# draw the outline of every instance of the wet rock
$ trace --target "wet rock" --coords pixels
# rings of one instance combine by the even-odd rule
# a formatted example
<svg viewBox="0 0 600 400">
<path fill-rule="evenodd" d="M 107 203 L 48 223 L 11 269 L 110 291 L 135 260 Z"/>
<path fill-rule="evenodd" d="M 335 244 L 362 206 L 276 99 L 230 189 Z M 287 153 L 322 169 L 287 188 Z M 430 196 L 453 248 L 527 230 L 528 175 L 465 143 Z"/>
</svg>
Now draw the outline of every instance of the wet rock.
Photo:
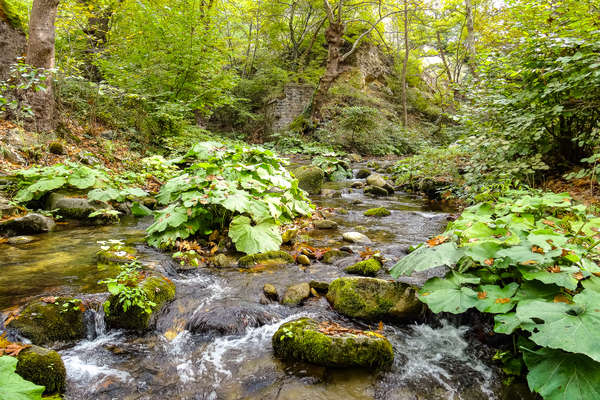
<svg viewBox="0 0 600 400">
<path fill-rule="evenodd" d="M 21 217 L 0 222 L 0 233 L 4 233 L 10 236 L 28 234 L 32 234 L 43 233 L 53 231 L 56 225 L 53 219 L 37 213 L 31 213 Z"/>
<path fill-rule="evenodd" d="M 150 312 L 147 312 L 138 306 L 130 306 L 125 312 L 119 300 L 118 295 L 111 295 L 108 300 L 109 304 L 107 314 L 105 319 L 108 326 L 112 328 L 142 331 L 148 330 L 154 321 L 154 317 L 166 304 L 174 299 L 176 291 L 174 283 L 163 276 L 150 276 L 141 282 L 138 286 L 145 292 L 147 299 L 156 305 L 150 307 Z"/>
<path fill-rule="evenodd" d="M 9 202 L 9 200 L 0 193 L 0 218 L 10 216 L 16 215 L 19 211 L 19 208 L 15 205 Z"/>
<path fill-rule="evenodd" d="M 357 170 L 356 178 L 360 179 L 364 179 L 370 176 L 371 175 L 371 171 L 368 169 L 364 168 Z"/>
<path fill-rule="evenodd" d="M 29 236 L 15 236 L 17 237 L 12 237 L 7 240 L 7 243 L 13 245 L 22 245 L 30 243 L 36 240 L 34 239 L 36 238 Z"/>
<path fill-rule="evenodd" d="M 313 166 L 302 166 L 294 171 L 294 175 L 295 175 L 299 182 L 299 187 L 307 192 L 312 195 L 319 194 L 321 191 L 325 175 L 323 170 L 317 167 Z"/>
<path fill-rule="evenodd" d="M 329 264 L 333 264 L 336 260 L 344 258 L 350 255 L 350 253 L 344 251 L 338 250 L 330 250 L 325 253 L 324 253 L 321 261 L 324 263 Z"/>
<path fill-rule="evenodd" d="M 186 325 L 186 329 L 196 333 L 200 333 L 212 335 L 243 335 L 249 327 L 259 327 L 272 322 L 275 317 L 259 305 L 251 303 L 239 303 L 234 305 L 226 304 L 221 304 L 212 307 L 206 310 L 203 308 L 196 311 Z"/>
<path fill-rule="evenodd" d="M 332 333 L 323 333 L 317 321 L 307 318 L 302 318 L 282 325 L 273 336 L 272 343 L 275 355 L 280 359 L 298 360 L 324 366 L 341 367 L 384 368 L 391 366 L 394 356 L 393 349 L 389 341 L 383 336 L 373 332 L 359 331 Z"/>
<path fill-rule="evenodd" d="M 335 221 L 329 220 L 317 220 L 313 222 L 316 229 L 328 230 L 329 229 L 337 229 L 338 225 Z"/>
<path fill-rule="evenodd" d="M 235 258 L 228 256 L 224 254 L 218 254 L 212 258 L 211 261 L 212 265 L 216 267 L 224 268 L 228 268 L 233 267 L 237 264 L 237 260 Z"/>
<path fill-rule="evenodd" d="M 296 260 L 298 264 L 307 266 L 312 264 L 311 263 L 311 262 L 307 255 L 302 254 L 297 256 Z"/>
<path fill-rule="evenodd" d="M 60 142 L 51 142 L 48 146 L 48 151 L 53 154 L 57 155 L 61 155 L 65 154 L 65 152 L 64 145 Z"/>
<path fill-rule="evenodd" d="M 379 320 L 412 319 L 418 316 L 423 308 L 422 303 L 416 298 L 416 290 L 411 286 L 401 283 L 372 278 L 354 277 L 345 277 L 334 280 L 329 287 L 327 298 L 335 310 L 347 316 L 375 321 Z"/>
<path fill-rule="evenodd" d="M 387 209 L 383 207 L 378 207 L 380 208 L 373 208 L 366 211 L 364 213 L 365 216 L 382 217 L 390 216 L 391 212 Z"/>
<path fill-rule="evenodd" d="M 66 386 L 66 370 L 63 362 L 59 354 L 55 351 L 36 346 L 32 346 L 21 351 L 17 357 L 18 362 L 15 372 L 23 378 L 37 385 L 44 386 L 45 388 L 44 394 L 48 395 L 58 393 L 64 393 Z"/>
<path fill-rule="evenodd" d="M 359 262 L 355 264 L 344 269 L 344 271 L 350 274 L 354 274 L 364 276 L 375 276 L 382 266 L 380 261 L 374 258 L 370 258 L 370 259 Z"/>
<path fill-rule="evenodd" d="M 348 215 L 349 213 L 348 209 L 340 208 L 336 210 L 337 214 L 342 215 Z"/>
<path fill-rule="evenodd" d="M 315 289 L 311 287 L 310 290 L 311 295 L 315 297 L 320 297 L 319 293 Z"/>
<path fill-rule="evenodd" d="M 389 192 L 385 189 L 381 187 L 371 186 L 366 186 L 364 189 L 364 193 L 373 195 L 377 197 L 384 197 L 389 195 Z"/>
<path fill-rule="evenodd" d="M 358 154 L 354 153 L 351 153 L 347 155 L 348 160 L 350 160 L 350 162 L 357 163 L 362 162 L 363 160 L 362 156 Z"/>
<path fill-rule="evenodd" d="M 327 292 L 329 287 L 329 283 L 327 282 L 315 281 L 311 281 L 309 284 L 311 288 L 312 289 L 313 289 L 320 293 L 325 293 Z"/>
<path fill-rule="evenodd" d="M 353 182 L 351 185 L 352 188 L 356 189 L 360 189 L 366 186 L 364 182 L 356 181 L 358 182 Z"/>
<path fill-rule="evenodd" d="M 322 197 L 327 198 L 341 198 L 342 196 L 341 192 L 333 189 L 322 189 L 321 192 Z"/>
<path fill-rule="evenodd" d="M 381 174 L 376 173 L 369 175 L 366 179 L 367 185 L 372 186 L 379 187 L 383 188 L 387 183 L 385 179 Z"/>
<path fill-rule="evenodd" d="M 296 238 L 298 235 L 298 229 L 287 229 L 282 235 L 282 243 L 285 244 L 293 243 L 293 242 Z"/>
<path fill-rule="evenodd" d="M 269 299 L 276 301 L 278 301 L 279 297 L 278 292 L 274 285 L 266 283 L 263 287 L 263 292 L 265 296 Z"/>
<path fill-rule="evenodd" d="M 60 297 L 58 298 L 51 297 L 43 300 L 54 301 L 52 302 L 45 302 L 41 300 L 34 301 L 26 306 L 21 312 L 17 319 L 12 320 L 7 327 L 17 332 L 22 336 L 30 340 L 33 344 L 40 345 L 46 345 L 61 342 L 61 343 L 75 341 L 86 337 L 86 332 L 84 320 L 84 314 L 79 307 L 81 301 L 77 299 Z"/>
<path fill-rule="evenodd" d="M 297 306 L 301 304 L 305 300 L 310 297 L 310 284 L 305 282 L 300 284 L 294 285 L 287 288 L 281 302 L 282 304 L 290 306 Z"/>
<path fill-rule="evenodd" d="M 245 267 L 250 267 L 260 263 L 268 262 L 272 263 L 287 264 L 293 264 L 295 261 L 291 255 L 284 251 L 271 251 L 269 252 L 244 256 L 238 260 L 238 265 Z"/>
<path fill-rule="evenodd" d="M 365 235 L 361 233 L 357 232 L 347 232 L 343 234 L 343 239 L 348 242 L 354 243 L 365 244 L 371 243 L 371 240 Z"/>
<path fill-rule="evenodd" d="M 70 197 L 69 195 L 61 193 L 51 193 L 46 202 L 46 209 L 51 210 L 57 210 L 60 215 L 67 218 L 71 218 L 80 220 L 84 220 L 88 219 L 90 214 L 103 208 L 105 208 L 91 203 L 88 199 L 79 197 Z"/>
</svg>

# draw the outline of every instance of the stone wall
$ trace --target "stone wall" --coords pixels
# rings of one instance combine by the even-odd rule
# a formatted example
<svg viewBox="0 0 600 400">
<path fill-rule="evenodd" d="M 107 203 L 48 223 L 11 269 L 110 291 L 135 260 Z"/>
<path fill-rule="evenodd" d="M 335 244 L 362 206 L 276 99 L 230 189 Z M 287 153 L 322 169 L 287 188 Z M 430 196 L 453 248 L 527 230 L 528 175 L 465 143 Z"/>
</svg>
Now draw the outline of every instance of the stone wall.
<svg viewBox="0 0 600 400">
<path fill-rule="evenodd" d="M 315 89 L 311 85 L 293 84 L 289 84 L 285 86 L 283 95 L 278 98 L 273 100 L 267 104 L 266 115 L 269 128 L 271 132 L 280 132 L 285 131 L 296 118 L 304 112 L 305 108 L 309 105 Z"/>
</svg>

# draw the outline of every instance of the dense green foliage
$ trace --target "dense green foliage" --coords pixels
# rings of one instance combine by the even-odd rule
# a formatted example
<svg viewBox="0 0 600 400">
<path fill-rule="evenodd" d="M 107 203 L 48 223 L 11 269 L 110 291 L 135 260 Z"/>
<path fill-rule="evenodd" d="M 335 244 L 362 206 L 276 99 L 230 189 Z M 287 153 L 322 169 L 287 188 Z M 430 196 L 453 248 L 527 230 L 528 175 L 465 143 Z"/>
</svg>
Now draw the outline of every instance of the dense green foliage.
<svg viewBox="0 0 600 400">
<path fill-rule="evenodd" d="M 522 190 L 508 191 L 495 201 L 483 202 L 466 209 L 458 220 L 450 224 L 444 234 L 431 240 L 400 261 L 391 271 L 392 276 L 408 275 L 442 265 L 449 266 L 450 272 L 443 278 L 431 278 L 419 292 L 419 298 L 434 312 L 462 313 L 471 308 L 495 315 L 494 331 L 503 334 L 517 333 L 526 337 L 538 346 L 518 349 L 525 355 L 525 361 L 530 371 L 528 377 L 531 387 L 550 399 L 562 397 L 567 383 L 572 380 L 584 380 L 575 384 L 586 386 L 585 378 L 580 377 L 574 363 L 583 362 L 589 375 L 600 374 L 600 355 L 595 344 L 600 337 L 600 315 L 595 307 L 600 300 L 600 218 L 589 214 L 585 206 L 575 204 L 567 194 L 556 194 Z M 565 368 L 564 374 L 554 376 L 550 388 L 541 377 L 556 368 Z M 593 393 L 573 389 L 571 399 L 593 399 Z M 567 356 L 570 352 L 578 355 Z"/>
<path fill-rule="evenodd" d="M 158 247 L 171 247 L 178 241 L 194 236 L 205 237 L 217 230 L 227 232 L 238 250 L 250 254 L 279 249 L 282 242 L 279 225 L 290 222 L 296 217 L 309 214 L 311 209 L 303 191 L 299 189 L 297 180 L 293 179 L 284 167 L 285 161 L 275 156 L 271 151 L 244 146 L 228 147 L 222 143 L 204 142 L 196 145 L 176 162 L 181 165 L 188 165 L 181 174 L 166 182 L 157 197 L 159 203 L 168 206 L 156 213 L 155 222 L 148 229 L 148 243 Z"/>
</svg>

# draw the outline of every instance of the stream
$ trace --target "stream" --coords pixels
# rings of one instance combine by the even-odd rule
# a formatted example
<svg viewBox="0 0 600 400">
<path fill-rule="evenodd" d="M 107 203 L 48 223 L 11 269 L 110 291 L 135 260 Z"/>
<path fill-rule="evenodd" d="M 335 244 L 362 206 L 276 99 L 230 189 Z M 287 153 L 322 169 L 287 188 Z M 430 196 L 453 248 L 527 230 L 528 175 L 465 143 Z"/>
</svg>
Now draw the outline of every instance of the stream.
<svg viewBox="0 0 600 400">
<path fill-rule="evenodd" d="M 342 268 L 358 260 L 358 256 L 331 265 L 316 263 L 308 267 L 290 265 L 253 272 L 232 268 L 204 268 L 178 273 L 176 264 L 170 257 L 144 245 L 144 231 L 152 219 L 124 218 L 121 224 L 103 227 L 63 227 L 55 232 L 38 236 L 35 242 L 18 246 L 0 245 L 0 310 L 11 310 L 38 296 L 53 294 L 97 297 L 98 305 L 105 296 L 97 282 L 108 274 L 97 269 L 95 257 L 99 242 L 117 238 L 135 247 L 142 262 L 159 269 L 175 282 L 178 296 L 158 316 L 156 329 L 140 337 L 121 331 L 106 331 L 100 306 L 89 319 L 89 337 L 72 347 L 60 349 L 68 374 L 67 400 L 99 399 L 156 400 L 310 399 L 453 400 L 504 399 L 496 367 L 484 361 L 479 348 L 468 340 L 467 327 L 441 320 L 430 325 L 413 323 L 384 325 L 384 332 L 394 347 L 395 361 L 391 370 L 378 372 L 349 369 L 336 369 L 278 360 L 272 355 L 271 336 L 282 323 L 304 316 L 364 329 L 370 325 L 348 319 L 333 311 L 324 297 L 311 297 L 302 307 L 290 308 L 275 303 L 261 304 L 259 300 L 265 283 L 273 284 L 281 294 L 288 285 L 316 280 L 328 282 L 345 274 Z M 387 260 L 386 267 L 390 267 L 407 252 L 408 247 L 442 231 L 449 215 L 433 209 L 419 197 L 400 193 L 384 198 L 371 198 L 350 187 L 354 180 L 326 185 L 342 193 L 336 198 L 313 196 L 313 203 L 325 208 L 346 209 L 347 213 L 332 212 L 331 219 L 340 224 L 337 230 L 311 231 L 310 245 L 337 248 L 348 245 L 342 241 L 342 232 L 358 231 L 367 235 Z M 364 217 L 363 212 L 372 207 L 385 207 L 392 211 L 391 216 L 380 218 Z M 357 254 L 365 246 L 349 245 Z"/>
</svg>

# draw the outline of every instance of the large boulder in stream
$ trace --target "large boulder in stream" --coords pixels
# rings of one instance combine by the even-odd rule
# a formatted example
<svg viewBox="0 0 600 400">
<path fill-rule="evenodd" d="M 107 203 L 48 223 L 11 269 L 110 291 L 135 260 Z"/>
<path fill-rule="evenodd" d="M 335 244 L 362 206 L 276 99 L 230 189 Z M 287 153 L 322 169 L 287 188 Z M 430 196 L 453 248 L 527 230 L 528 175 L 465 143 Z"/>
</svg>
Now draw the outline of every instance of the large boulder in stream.
<svg viewBox="0 0 600 400">
<path fill-rule="evenodd" d="M 46 208 L 49 210 L 57 210 L 60 215 L 67 218 L 71 218 L 80 220 L 84 220 L 88 218 L 90 214 L 103 208 L 94 204 L 87 199 L 80 197 L 76 197 L 68 194 L 60 193 L 51 193 L 46 200 Z"/>
<path fill-rule="evenodd" d="M 259 327 L 272 322 L 275 318 L 275 316 L 266 311 L 264 307 L 258 304 L 243 302 L 235 304 L 221 304 L 215 305 L 209 308 L 202 307 L 196 310 L 190 319 L 186 324 L 186 329 L 195 333 L 199 333 L 211 336 L 222 335 L 243 335 L 248 328 Z"/>
<path fill-rule="evenodd" d="M 375 276 L 382 266 L 380 261 L 375 258 L 369 258 L 369 259 L 361 261 L 353 265 L 349 266 L 344 269 L 346 273 L 365 276 Z"/>
<path fill-rule="evenodd" d="M 305 282 L 306 283 L 302 283 L 290 286 L 287 288 L 281 301 L 282 304 L 289 306 L 297 306 L 301 304 L 305 300 L 309 298 L 311 294 L 311 288 L 309 283 Z"/>
<path fill-rule="evenodd" d="M 176 290 L 174 283 L 165 277 L 161 276 L 149 276 L 138 285 L 145 293 L 148 301 L 155 304 L 149 308 L 149 312 L 136 305 L 130 306 L 125 311 L 118 295 L 114 294 L 110 296 L 105 304 L 106 317 L 105 318 L 108 326 L 112 328 L 140 331 L 144 331 L 150 328 L 155 319 L 155 315 L 169 302 L 175 298 Z"/>
<path fill-rule="evenodd" d="M 37 385 L 45 386 L 44 394 L 49 395 L 57 393 L 64 393 L 66 386 L 66 371 L 65 366 L 59 354 L 55 351 L 36 346 L 32 346 L 22 350 L 17 357 L 18 360 L 15 372 L 23 378 Z"/>
<path fill-rule="evenodd" d="M 423 308 L 422 303 L 416 298 L 416 288 L 399 282 L 388 281 L 380 279 L 360 277 L 344 277 L 334 280 L 330 285 L 326 297 L 335 310 L 349 317 L 360 318 L 373 321 L 403 319 L 413 319 L 419 316 Z"/>
<path fill-rule="evenodd" d="M 315 195 L 320 193 L 322 188 L 325 176 L 324 172 L 321 168 L 314 166 L 302 166 L 295 170 L 294 173 L 299 182 L 298 186 L 310 194 Z"/>
<path fill-rule="evenodd" d="M 81 304 L 81 300 L 62 297 L 58 298 L 52 297 L 46 297 L 28 304 L 20 313 L 17 318 L 14 319 L 7 324 L 7 328 L 14 330 L 22 336 L 30 340 L 33 344 L 40 345 L 46 345 L 53 344 L 57 342 L 63 343 L 75 341 L 86 337 L 86 331 L 84 319 L 84 310 Z"/>
<path fill-rule="evenodd" d="M 284 324 L 278 329 L 272 338 L 272 344 L 275 355 L 279 358 L 289 360 L 298 360 L 324 366 L 341 367 L 386 368 L 392 364 L 394 357 L 392 345 L 385 337 L 377 333 L 369 331 L 362 331 L 344 328 L 330 323 L 319 323 L 312 319 L 302 318 Z"/>
<path fill-rule="evenodd" d="M 0 234 L 11 236 L 44 233 L 53 231 L 56 225 L 53 219 L 37 213 L 31 213 L 21 217 L 15 218 L 0 222 Z"/>
<path fill-rule="evenodd" d="M 377 173 L 373 174 L 372 174 L 366 178 L 367 185 L 370 187 L 380 188 L 385 189 L 385 191 L 389 194 L 393 194 L 395 190 L 394 190 L 393 186 L 386 181 L 383 175 Z M 377 193 L 373 193 L 371 194 L 375 194 Z"/>
</svg>

